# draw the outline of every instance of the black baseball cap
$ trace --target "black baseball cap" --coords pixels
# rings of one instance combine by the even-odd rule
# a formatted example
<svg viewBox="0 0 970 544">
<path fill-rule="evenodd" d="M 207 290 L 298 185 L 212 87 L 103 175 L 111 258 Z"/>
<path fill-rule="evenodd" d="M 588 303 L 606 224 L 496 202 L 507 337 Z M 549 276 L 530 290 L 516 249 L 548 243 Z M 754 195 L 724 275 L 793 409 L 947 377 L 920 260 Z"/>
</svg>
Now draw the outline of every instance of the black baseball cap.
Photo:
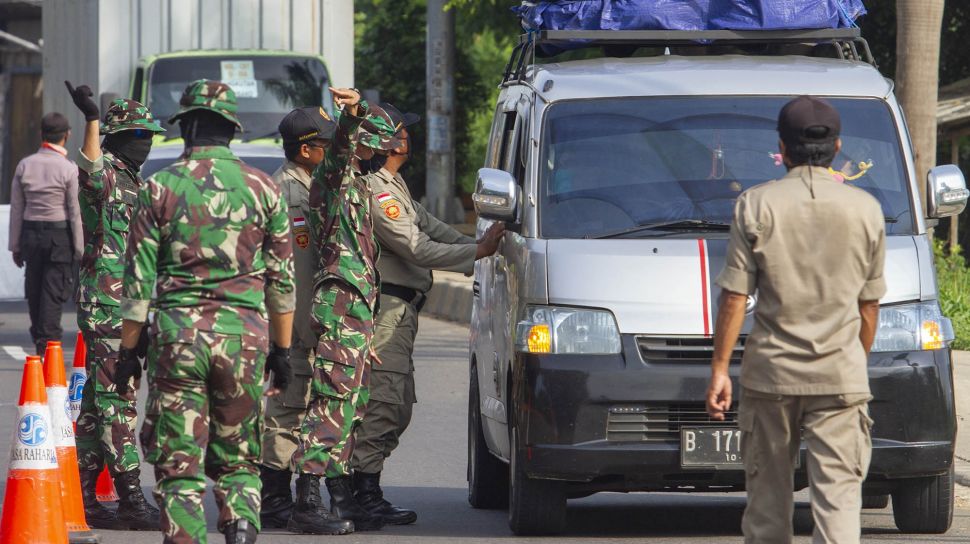
<svg viewBox="0 0 970 544">
<path fill-rule="evenodd" d="M 389 103 L 383 102 L 379 104 L 380 108 L 384 110 L 394 122 L 396 129 L 405 128 L 415 124 L 419 122 L 421 118 L 418 114 L 410 113 L 403 113 L 397 108 Z"/>
<path fill-rule="evenodd" d="M 826 100 L 809 96 L 799 96 L 786 104 L 780 111 L 777 128 L 781 140 L 786 143 L 797 143 L 820 142 L 837 138 L 841 130 L 841 124 L 840 117 L 836 109 Z"/>
<path fill-rule="evenodd" d="M 71 128 L 67 119 L 63 114 L 56 112 L 52 112 L 43 116 L 41 120 L 41 130 L 42 134 L 56 134 L 65 133 Z"/>
<path fill-rule="evenodd" d="M 304 143 L 314 140 L 328 140 L 332 138 L 337 126 L 323 107 L 312 106 L 298 108 L 287 114 L 279 124 L 278 129 L 283 141 L 293 143 Z"/>
</svg>

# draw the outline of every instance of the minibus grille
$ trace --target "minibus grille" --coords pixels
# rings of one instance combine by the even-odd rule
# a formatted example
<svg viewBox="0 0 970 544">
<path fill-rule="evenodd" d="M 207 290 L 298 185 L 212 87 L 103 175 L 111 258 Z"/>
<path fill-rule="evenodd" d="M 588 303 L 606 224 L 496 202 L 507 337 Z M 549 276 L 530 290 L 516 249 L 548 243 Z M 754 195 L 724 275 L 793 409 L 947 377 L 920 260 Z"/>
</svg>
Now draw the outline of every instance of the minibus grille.
<svg viewBox="0 0 970 544">
<path fill-rule="evenodd" d="M 608 441 L 627 442 L 680 442 L 680 427 L 733 426 L 737 420 L 737 407 L 733 406 L 726 414 L 725 421 L 714 421 L 707 415 L 704 403 L 673 403 L 669 404 L 658 404 L 614 406 L 609 409 L 606 432 Z"/>
<path fill-rule="evenodd" d="M 643 360 L 650 362 L 685 362 L 710 363 L 714 348 L 713 338 L 701 336 L 680 336 L 676 337 L 638 336 L 636 340 Z M 733 351 L 731 358 L 731 363 L 740 363 L 744 347 L 746 336 L 741 336 Z"/>
</svg>

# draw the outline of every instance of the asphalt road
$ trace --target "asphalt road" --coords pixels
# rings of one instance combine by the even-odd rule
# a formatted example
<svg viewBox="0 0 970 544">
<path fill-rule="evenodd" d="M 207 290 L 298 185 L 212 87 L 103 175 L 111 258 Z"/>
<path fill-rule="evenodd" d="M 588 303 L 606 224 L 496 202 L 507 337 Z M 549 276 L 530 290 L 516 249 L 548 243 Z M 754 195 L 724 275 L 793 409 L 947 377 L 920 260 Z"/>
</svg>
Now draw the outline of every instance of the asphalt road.
<svg viewBox="0 0 970 544">
<path fill-rule="evenodd" d="M 516 542 L 543 540 L 551 542 L 649 542 L 678 543 L 741 542 L 740 521 L 745 502 L 744 494 L 601 494 L 569 502 L 568 531 L 560 537 L 541 539 L 516 538 L 509 532 L 505 512 L 473 510 L 466 502 L 465 464 L 467 381 L 467 331 L 466 327 L 423 318 L 416 355 L 418 399 L 413 422 L 398 451 L 390 458 L 383 478 L 388 499 L 419 511 L 417 524 L 339 537 L 296 536 L 282 531 L 270 531 L 260 535 L 260 542 L 299 542 L 338 541 L 343 543 Z M 18 348 L 28 346 L 26 306 L 19 303 L 0 303 L 0 464 L 6 471 L 9 455 L 9 441 L 13 430 L 22 361 Z M 891 509 L 864 511 L 864 542 L 970 542 L 970 510 L 958 510 L 952 530 L 946 535 L 900 535 L 893 525 Z M 157 533 L 99 531 L 105 544 L 136 544 L 160 541 Z M 811 518 L 805 491 L 797 495 L 796 524 L 797 542 L 810 542 Z M 215 532 L 215 506 L 209 492 L 205 507 L 213 542 L 222 542 L 222 536 Z M 65 339 L 76 334 L 73 314 L 65 314 Z M 143 467 L 143 483 L 148 493 L 152 482 L 150 466 Z M 64 343 L 69 355 L 73 348 L 73 341 Z"/>
</svg>

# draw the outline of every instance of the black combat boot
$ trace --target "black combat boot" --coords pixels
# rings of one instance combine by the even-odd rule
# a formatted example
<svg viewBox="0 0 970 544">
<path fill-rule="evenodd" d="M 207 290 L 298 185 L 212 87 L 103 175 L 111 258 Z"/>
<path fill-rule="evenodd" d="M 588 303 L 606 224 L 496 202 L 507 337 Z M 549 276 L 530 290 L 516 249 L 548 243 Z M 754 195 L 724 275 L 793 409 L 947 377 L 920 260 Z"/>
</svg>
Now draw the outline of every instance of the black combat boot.
<svg viewBox="0 0 970 544">
<path fill-rule="evenodd" d="M 238 519 L 224 526 L 223 532 L 226 544 L 252 544 L 256 542 L 258 533 L 256 529 L 248 520 L 242 519 Z"/>
<path fill-rule="evenodd" d="M 277 470 L 260 464 L 260 478 L 262 483 L 261 500 L 261 510 L 260 515 L 263 528 L 286 528 L 293 506 L 290 484 L 292 473 L 288 470 Z"/>
<path fill-rule="evenodd" d="M 140 475 L 139 468 L 135 470 L 114 474 L 115 489 L 119 496 L 117 516 L 118 525 L 124 527 L 125 530 L 149 530 L 156 531 L 160 530 L 160 513 L 158 509 L 148 503 L 142 491 L 139 479 Z"/>
<path fill-rule="evenodd" d="M 348 475 L 335 478 L 326 478 L 326 484 L 331 497 L 331 510 L 334 515 L 346 520 L 352 520 L 357 531 L 371 531 L 381 529 L 384 523 L 381 516 L 372 513 L 362 507 L 357 502 L 354 496 L 353 489 L 352 477 Z"/>
<path fill-rule="evenodd" d="M 81 491 L 85 517 L 87 522 L 91 527 L 101 529 L 119 529 L 118 522 L 115 513 L 101 504 L 97 499 L 96 487 L 100 471 L 81 470 L 80 475 Z"/>
<path fill-rule="evenodd" d="M 416 512 L 398 507 L 384 499 L 383 492 L 380 486 L 380 473 L 368 473 L 356 471 L 353 477 L 357 503 L 362 507 L 372 513 L 381 517 L 385 525 L 403 525 L 413 523 L 417 520 Z"/>
<path fill-rule="evenodd" d="M 320 493 L 320 476 L 309 474 L 299 474 L 296 483 L 296 501 L 292 509 L 287 525 L 289 531 L 300 534 L 317 534 L 336 535 L 353 533 L 355 526 L 353 521 L 337 518 L 323 506 Z"/>
</svg>

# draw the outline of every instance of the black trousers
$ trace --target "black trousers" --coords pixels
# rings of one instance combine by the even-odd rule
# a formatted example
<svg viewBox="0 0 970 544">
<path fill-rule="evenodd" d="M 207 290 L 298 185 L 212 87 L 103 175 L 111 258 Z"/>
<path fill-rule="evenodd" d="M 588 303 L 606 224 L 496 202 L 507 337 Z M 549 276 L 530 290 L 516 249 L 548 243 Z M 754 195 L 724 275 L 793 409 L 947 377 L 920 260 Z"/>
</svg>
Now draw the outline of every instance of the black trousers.
<svg viewBox="0 0 970 544">
<path fill-rule="evenodd" d="M 25 221 L 20 240 L 21 255 L 25 263 L 25 288 L 31 322 L 30 333 L 38 354 L 42 354 L 48 340 L 60 341 L 63 333 L 61 322 L 63 305 L 73 293 L 74 280 L 72 270 L 73 249 L 70 230 L 66 227 L 53 227 L 49 224 Z"/>
</svg>

